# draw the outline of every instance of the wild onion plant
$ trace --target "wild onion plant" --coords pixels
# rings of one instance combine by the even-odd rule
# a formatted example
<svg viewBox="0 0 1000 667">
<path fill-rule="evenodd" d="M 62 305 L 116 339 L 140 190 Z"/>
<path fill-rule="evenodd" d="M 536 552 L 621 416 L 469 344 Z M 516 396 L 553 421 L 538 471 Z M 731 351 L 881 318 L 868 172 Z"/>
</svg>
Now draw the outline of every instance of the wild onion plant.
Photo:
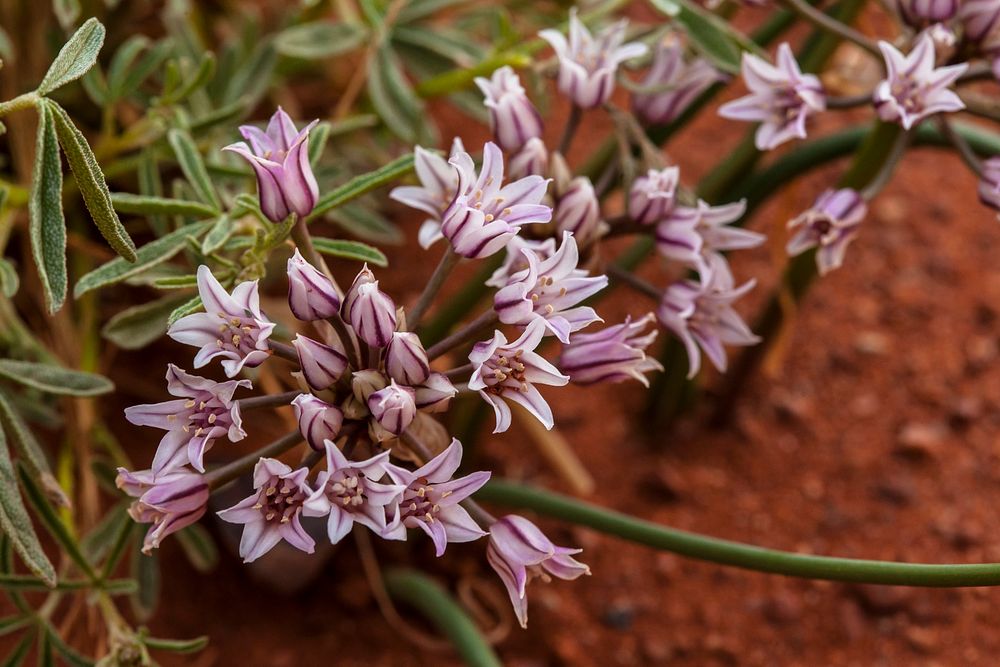
<svg viewBox="0 0 1000 667">
<path fill-rule="evenodd" d="M 776 551 L 684 532 L 513 481 L 466 454 L 478 430 L 458 426 L 455 412 L 492 412 L 492 437 L 502 438 L 515 422 L 573 463 L 572 445 L 556 437 L 562 386 L 631 381 L 650 387 L 650 416 L 632 430 L 663 429 L 686 407 L 708 365 L 724 374 L 713 409 L 723 421 L 791 311 L 817 277 L 852 264 L 851 243 L 865 244 L 867 210 L 914 145 L 938 145 L 956 152 L 980 178 L 980 200 L 1000 210 L 1000 136 L 966 117 L 997 121 L 996 77 L 1000 76 L 1000 0 L 897 0 L 886 11 L 862 0 L 777 0 L 768 12 L 749 13 L 732 1 L 704 7 L 689 0 L 618 1 L 518 15 L 516 8 L 430 0 L 297 3 L 265 23 L 174 0 L 153 18 L 112 2 L 87 19 L 77 1 L 53 2 L 58 25 L 0 5 L 2 159 L 0 166 L 0 487 L 0 585 L 10 600 L 0 633 L 15 638 L 6 664 L 21 664 L 33 651 L 44 664 L 153 665 L 155 651 L 196 651 L 209 639 L 156 639 L 142 626 L 155 604 L 158 548 L 175 538 L 198 569 L 216 566 L 214 536 L 237 524 L 239 557 L 247 564 L 289 547 L 313 555 L 319 543 L 355 543 L 366 571 L 334 574 L 365 578 L 379 595 L 423 611 L 471 664 L 497 664 L 492 647 L 443 585 L 398 562 L 381 572 L 371 540 L 404 541 L 448 559 L 454 543 L 472 543 L 505 590 L 518 623 L 527 625 L 530 594 L 540 583 L 592 574 L 579 547 L 554 543 L 529 517 L 540 514 L 697 559 L 795 577 L 916 586 L 999 585 L 1000 564 L 937 565 L 847 559 Z M 842 156 L 851 164 L 815 194 L 815 205 L 787 221 L 787 267 L 761 312 L 747 318 L 741 300 L 756 284 L 730 266 L 731 254 L 765 243 L 766 235 L 746 227 L 759 207 L 789 182 Z M 669 140 L 699 114 L 716 114 L 747 139 L 696 184 Z M 98 407 L 116 404 L 111 372 L 144 387 L 165 372 L 166 386 L 122 413 Z M 246 415 L 289 408 L 295 413 L 287 432 L 268 442 L 243 423 Z M 616 289 L 633 292 L 649 306 L 619 321 L 604 321 L 600 301 Z M 867 88 L 824 75 L 839 52 L 855 53 L 854 67 L 879 73 Z M 347 58 L 355 65 L 318 112 L 296 96 L 335 85 L 326 66 Z M 70 645 L 69 632 L 82 607 L 94 608 L 102 623 L 88 644 Z M 114 369 L 114 349 L 163 351 L 142 368 Z M 62 29 L 69 36 L 44 70 L 33 71 L 38 49 Z M 488 124 L 491 141 L 463 144 L 455 112 L 472 128 Z M 396 244 L 412 259 L 401 278 L 378 246 Z M 846 112 L 848 129 L 816 133 L 816 118 Z M 636 272 L 648 263 L 670 278 L 654 285 Z M 423 280 L 413 300 L 384 287 Z M 878 35 L 853 27 L 861 13 L 873 14 Z M 424 219 L 419 229 L 393 224 L 410 212 Z M 812 31 L 806 40 L 786 36 L 803 23 Z M 112 433 L 129 433 L 127 449 Z"/>
</svg>

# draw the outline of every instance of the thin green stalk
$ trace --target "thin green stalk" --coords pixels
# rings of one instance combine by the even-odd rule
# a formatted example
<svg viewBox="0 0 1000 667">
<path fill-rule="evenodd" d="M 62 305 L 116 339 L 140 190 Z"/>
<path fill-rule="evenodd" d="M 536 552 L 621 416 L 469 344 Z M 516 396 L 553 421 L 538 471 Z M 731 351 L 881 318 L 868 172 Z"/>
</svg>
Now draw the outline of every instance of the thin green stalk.
<svg viewBox="0 0 1000 667">
<path fill-rule="evenodd" d="M 558 494 L 502 480 L 492 480 L 476 494 L 480 500 L 522 509 L 529 509 L 544 515 L 581 525 L 637 543 L 696 559 L 756 571 L 802 578 L 871 584 L 934 587 L 1000 586 L 1000 563 L 978 564 L 939 564 L 907 563 L 810 555 L 765 548 L 738 542 L 715 538 L 654 523 Z"/>
<path fill-rule="evenodd" d="M 36 106 L 40 98 L 36 92 L 30 92 L 18 96 L 5 102 L 0 103 L 0 117 L 1 117 L 11 112 Z"/>
<path fill-rule="evenodd" d="M 407 321 L 407 328 L 412 331 L 418 327 L 424 315 L 449 275 L 461 258 L 449 245 L 423 290 L 417 301 L 408 314 Z"/>
<path fill-rule="evenodd" d="M 478 667 L 500 667 L 502 664 L 482 634 L 465 612 L 440 585 L 416 570 L 404 569 L 393 569 L 386 572 L 384 578 L 385 587 L 390 596 L 415 608 L 427 617 L 453 644 L 456 650 L 467 665 Z"/>
<path fill-rule="evenodd" d="M 876 44 L 871 40 L 856 30 L 836 18 L 826 14 L 810 5 L 802 0 L 782 0 L 784 5 L 818 28 L 836 37 L 853 43 L 870 53 L 880 60 L 882 56 Z"/>
</svg>

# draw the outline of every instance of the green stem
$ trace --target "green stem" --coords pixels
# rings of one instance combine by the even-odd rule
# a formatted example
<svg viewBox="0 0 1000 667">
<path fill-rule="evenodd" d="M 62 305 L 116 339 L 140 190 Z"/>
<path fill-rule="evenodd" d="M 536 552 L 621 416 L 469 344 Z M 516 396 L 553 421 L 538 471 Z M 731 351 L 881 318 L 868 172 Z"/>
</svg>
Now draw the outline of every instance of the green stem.
<svg viewBox="0 0 1000 667">
<path fill-rule="evenodd" d="M 293 448 L 305 440 L 298 429 L 267 445 L 262 448 L 224 465 L 206 474 L 204 480 L 211 490 L 217 489 L 252 469 L 260 458 L 276 457 Z"/>
<path fill-rule="evenodd" d="M 550 492 L 500 480 L 492 480 L 476 494 L 478 499 L 514 507 L 533 510 L 541 514 L 578 524 L 637 543 L 696 559 L 756 571 L 802 578 L 873 584 L 930 587 L 1000 586 L 1000 563 L 982 564 L 924 564 L 817 556 L 765 548 L 706 536 L 665 526 Z"/>
<path fill-rule="evenodd" d="M 449 638 L 466 664 L 477 667 L 498 667 L 502 664 L 477 627 L 464 611 L 441 586 L 418 571 L 407 569 L 393 569 L 385 572 L 384 583 L 390 596 L 413 607 L 421 612 L 443 633 Z"/>
<path fill-rule="evenodd" d="M 8 101 L 0 103 L 0 117 L 1 117 L 11 112 L 36 106 L 40 98 L 36 92 L 29 92 L 16 97 Z"/>
<path fill-rule="evenodd" d="M 880 60 L 882 56 L 880 51 L 874 42 L 853 28 L 837 19 L 818 10 L 802 0 L 783 0 L 783 4 L 816 27 L 838 38 L 852 42 L 870 53 Z"/>
<path fill-rule="evenodd" d="M 462 258 L 449 245 L 415 304 L 408 314 L 407 321 L 407 328 L 412 331 L 416 330 L 425 314 L 450 273 Z"/>
</svg>

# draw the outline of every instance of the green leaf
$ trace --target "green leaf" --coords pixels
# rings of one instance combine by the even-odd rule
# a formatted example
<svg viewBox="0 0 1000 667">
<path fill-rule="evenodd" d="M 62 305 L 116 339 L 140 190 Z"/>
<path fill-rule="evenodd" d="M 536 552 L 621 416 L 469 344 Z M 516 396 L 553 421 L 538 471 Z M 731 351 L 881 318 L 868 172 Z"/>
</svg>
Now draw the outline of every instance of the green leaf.
<svg viewBox="0 0 1000 667">
<path fill-rule="evenodd" d="M 188 301 L 175 309 L 168 318 L 168 326 L 185 316 L 199 311 L 203 305 L 200 296 L 196 295 Z"/>
<path fill-rule="evenodd" d="M 179 82 L 176 87 L 165 92 L 157 102 L 161 106 L 176 104 L 186 99 L 210 80 L 215 72 L 216 62 L 214 55 L 210 52 L 206 52 L 199 62 L 196 71 L 186 79 Z"/>
<path fill-rule="evenodd" d="M 184 293 L 173 293 L 154 301 L 131 307 L 121 311 L 111 318 L 103 328 L 101 332 L 103 336 L 122 349 L 140 349 L 160 338 L 167 330 L 168 317 L 180 304 L 189 300 L 190 296 Z"/>
<path fill-rule="evenodd" d="M 350 203 L 330 211 L 327 217 L 352 235 L 372 243 L 393 245 L 402 243 L 404 239 L 402 232 L 382 215 L 369 207 L 360 205 L 356 203 Z"/>
<path fill-rule="evenodd" d="M 398 158 L 374 171 L 354 177 L 347 182 L 324 195 L 319 199 L 313 211 L 306 217 L 307 221 L 314 219 L 333 209 L 357 198 L 373 190 L 392 182 L 413 171 L 414 167 L 414 155 L 410 153 Z"/>
<path fill-rule="evenodd" d="M 18 479 L 27 499 L 33 507 L 35 514 L 62 550 L 79 568 L 82 573 L 89 579 L 96 579 L 96 574 L 92 566 L 83 554 L 76 540 L 46 498 L 44 493 L 24 465 L 17 465 Z"/>
<path fill-rule="evenodd" d="M 19 288 L 19 276 L 17 271 L 11 262 L 5 258 L 0 258 L 0 291 L 5 297 L 10 298 L 16 294 Z"/>
<path fill-rule="evenodd" d="M 34 623 L 34 619 L 31 615 L 20 614 L 6 617 L 0 620 L 0 636 L 3 636 Z"/>
<path fill-rule="evenodd" d="M 72 28 L 74 24 L 79 17 L 81 10 L 79 0 L 53 0 L 52 4 L 54 12 L 61 27 L 66 30 Z"/>
<path fill-rule="evenodd" d="M 136 546 L 132 551 L 132 556 L 130 568 L 132 578 L 138 582 L 138 590 L 130 598 L 132 608 L 138 618 L 143 621 L 151 617 L 157 606 L 160 594 L 160 577 L 158 555 L 155 549 L 150 555 L 146 555 L 141 552 L 144 537 L 138 532 Z"/>
<path fill-rule="evenodd" d="M 12 359 L 0 359 L 0 376 L 17 383 L 51 394 L 77 396 L 94 396 L 112 392 L 114 387 L 110 380 L 98 374 L 68 369 L 53 365 Z"/>
<path fill-rule="evenodd" d="M 10 64 L 15 62 L 15 52 L 11 41 L 7 32 L 0 26 L 0 59 L 6 64 Z"/>
<path fill-rule="evenodd" d="M 225 214 L 217 219 L 209 231 L 202 240 L 201 252 L 205 255 L 210 255 L 223 246 L 233 233 L 235 229 L 235 221 L 231 215 Z"/>
<path fill-rule="evenodd" d="M 18 667 L 23 664 L 30 650 L 35 637 L 35 632 L 32 630 L 24 635 L 20 641 L 12 650 L 2 664 L 5 667 Z"/>
<path fill-rule="evenodd" d="M 184 654 L 197 652 L 203 650 L 207 645 L 209 641 L 209 637 L 205 636 L 201 636 L 196 638 L 186 640 L 166 639 L 162 638 L 146 637 L 143 638 L 143 643 L 149 648 Z"/>
<path fill-rule="evenodd" d="M 219 556 L 217 548 L 210 534 L 202 525 L 195 523 L 179 531 L 175 535 L 189 561 L 196 570 L 202 573 L 210 572 L 217 566 Z"/>
<path fill-rule="evenodd" d="M 141 34 L 135 34 L 126 39 L 117 50 L 111 60 L 107 72 L 107 84 L 114 99 L 119 99 L 126 77 L 133 67 L 134 63 L 143 50 L 147 49 L 151 43 L 149 38 Z"/>
<path fill-rule="evenodd" d="M 54 627 L 50 624 L 46 622 L 44 630 L 52 647 L 69 667 L 93 667 L 94 661 L 84 656 L 63 641 Z"/>
<path fill-rule="evenodd" d="M 57 583 L 54 587 L 50 586 L 45 582 L 39 578 L 30 575 L 8 574 L 0 574 L 0 589 L 26 591 L 46 591 L 54 589 L 63 591 L 85 589 L 94 585 L 88 580 L 64 580 Z"/>
<path fill-rule="evenodd" d="M 201 155 L 190 135 L 184 130 L 175 128 L 169 131 L 168 140 L 176 156 L 184 174 L 202 200 L 214 208 L 216 212 L 221 211 L 221 203 L 210 179 Z"/>
<path fill-rule="evenodd" d="M 43 100 L 43 105 L 50 107 L 53 113 L 59 142 L 74 174 L 82 196 L 90 214 L 99 230 L 109 244 L 117 253 L 130 262 L 136 259 L 134 243 L 121 223 L 113 207 L 110 194 L 102 171 L 88 143 L 62 107 L 48 100 Z"/>
<path fill-rule="evenodd" d="M 91 18 L 83 24 L 62 48 L 50 67 L 37 90 L 40 95 L 45 95 L 66 84 L 82 76 L 94 65 L 105 38 L 105 27 L 95 18 Z"/>
<path fill-rule="evenodd" d="M 51 587 L 57 584 L 57 576 L 55 570 L 42 548 L 18 490 L 17 480 L 4 432 L 0 429 L 0 528 L 10 541 L 14 549 L 31 572 Z"/>
<path fill-rule="evenodd" d="M 128 530 L 135 525 L 127 513 L 127 504 L 123 501 L 112 507 L 102 518 L 99 523 L 90 530 L 81 540 L 80 545 L 85 556 L 92 562 L 102 562 L 108 553 L 116 545 L 123 530 Z"/>
<path fill-rule="evenodd" d="M 40 104 L 33 179 L 29 203 L 29 233 L 33 256 L 42 285 L 47 307 L 50 313 L 57 311 L 64 303 L 67 291 L 66 244 L 66 227 L 62 204 L 62 168 L 53 114 L 47 105 Z"/>
<path fill-rule="evenodd" d="M 313 242 L 316 250 L 322 254 L 369 263 L 382 267 L 387 266 L 388 262 L 386 256 L 379 250 L 367 244 L 355 241 L 329 239 L 320 237 L 314 237 Z"/>
<path fill-rule="evenodd" d="M 76 298 L 92 290 L 122 281 L 170 259 L 186 246 L 188 237 L 196 238 L 206 231 L 211 222 L 198 222 L 180 228 L 139 248 L 136 254 L 136 260 L 132 265 L 120 258 L 116 258 L 81 277 L 75 285 L 74 294 Z"/>
<path fill-rule="evenodd" d="M 721 18 L 710 13 L 689 0 L 652 0 L 653 6 L 682 25 L 696 48 L 712 61 L 717 67 L 731 74 L 738 74 L 740 70 L 742 51 L 746 50 L 760 54 L 760 49 L 751 40 L 733 28 Z"/>
<path fill-rule="evenodd" d="M 161 197 L 139 195 L 128 193 L 112 193 L 112 202 L 116 210 L 122 213 L 149 215 L 176 215 L 202 218 L 215 216 L 219 213 L 210 206 L 199 202 Z"/>
<path fill-rule="evenodd" d="M 348 23 L 333 23 L 326 21 L 316 21 L 290 27 L 277 34 L 274 39 L 274 47 L 278 53 L 282 55 L 306 59 L 322 59 L 349 52 L 361 45 L 367 37 L 367 31 L 360 26 Z"/>
<path fill-rule="evenodd" d="M 332 131 L 333 127 L 329 122 L 321 122 L 312 129 L 309 136 L 308 152 L 310 165 L 315 169 L 321 157 Z"/>
<path fill-rule="evenodd" d="M 149 284 L 158 289 L 179 289 L 192 287 L 196 287 L 197 283 L 197 278 L 196 274 L 184 274 L 186 275 L 166 276 L 155 279 Z"/>
<path fill-rule="evenodd" d="M 0 426 L 4 429 L 21 461 L 38 480 L 54 503 L 61 507 L 69 507 L 71 503 L 52 472 L 48 459 L 42 446 L 16 410 L 6 393 L 0 388 Z"/>
<path fill-rule="evenodd" d="M 387 43 L 379 48 L 376 54 L 368 80 L 368 96 L 375 110 L 382 119 L 389 130 L 408 143 L 414 143 L 427 137 L 428 133 L 425 123 L 427 117 L 423 112 L 422 103 L 406 80 L 396 56 Z"/>
</svg>

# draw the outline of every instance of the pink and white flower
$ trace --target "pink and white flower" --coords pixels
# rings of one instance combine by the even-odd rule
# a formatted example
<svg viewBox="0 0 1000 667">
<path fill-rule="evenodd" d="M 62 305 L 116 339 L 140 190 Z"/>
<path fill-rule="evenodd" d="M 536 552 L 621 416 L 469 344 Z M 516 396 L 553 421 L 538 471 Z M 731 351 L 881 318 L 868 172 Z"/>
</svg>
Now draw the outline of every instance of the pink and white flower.
<svg viewBox="0 0 1000 667">
<path fill-rule="evenodd" d="M 828 190 L 821 194 L 812 207 L 788 223 L 788 229 L 794 232 L 787 244 L 786 250 L 791 257 L 800 254 L 811 248 L 817 248 L 816 261 L 819 274 L 823 275 L 841 266 L 848 246 L 854 240 L 867 211 L 866 203 L 857 191 L 849 188 L 835 190 Z"/>
<path fill-rule="evenodd" d="M 291 401 L 300 432 L 314 450 L 323 451 L 325 441 L 336 439 L 342 426 L 344 417 L 340 408 L 310 394 L 301 394 Z"/>
<path fill-rule="evenodd" d="M 654 371 L 662 371 L 664 367 L 655 359 L 647 356 L 646 350 L 656 339 L 658 332 L 655 328 L 644 334 L 650 323 L 655 322 L 655 316 L 651 312 L 633 323 L 630 316 L 621 324 L 608 327 L 595 333 L 581 333 L 573 336 L 569 344 L 564 347 L 558 362 L 559 368 L 570 377 L 571 381 L 578 384 L 588 384 L 600 382 L 618 382 L 633 378 L 648 388 L 649 384 L 645 374 Z"/>
<path fill-rule="evenodd" d="M 542 133 L 542 118 L 527 96 L 518 76 L 510 66 L 504 66 L 495 70 L 490 78 L 477 77 L 473 80 L 485 96 L 484 103 L 490 113 L 490 124 L 497 142 L 504 151 L 515 152 L 522 148 L 530 139 L 540 137 Z"/>
<path fill-rule="evenodd" d="M 152 463 L 152 473 L 158 475 L 179 468 L 189 463 L 200 472 L 204 472 L 203 456 L 217 438 L 226 437 L 233 443 L 245 438 L 238 402 L 232 400 L 237 388 L 252 388 L 249 380 L 219 382 L 187 373 L 173 364 L 169 364 L 166 375 L 168 393 L 178 399 L 152 404 L 143 404 L 126 408 L 125 416 L 128 421 L 138 426 L 150 426 L 168 431 L 160 441 Z"/>
<path fill-rule="evenodd" d="M 448 543 L 460 543 L 473 541 L 487 534 L 459 503 L 470 496 L 488 481 L 491 474 L 487 472 L 475 472 L 457 479 L 451 479 L 460 466 L 463 452 L 461 443 L 454 438 L 449 447 L 419 468 L 413 471 L 385 462 L 385 469 L 394 484 L 404 487 L 399 499 L 396 513 L 390 520 L 383 536 L 387 539 L 406 539 L 406 528 L 420 528 L 433 540 L 438 558 L 444 554 Z"/>
<path fill-rule="evenodd" d="M 563 374 L 554 366 L 534 351 L 546 332 L 545 322 L 536 318 L 529 323 L 520 337 L 510 344 L 500 330 L 495 332 L 492 340 L 476 343 L 468 357 L 475 368 L 468 385 L 470 389 L 476 391 L 493 407 L 496 417 L 495 434 L 509 430 L 512 416 L 511 411 L 505 400 L 509 400 L 521 405 L 548 429 L 553 427 L 554 421 L 551 409 L 535 385 L 563 386 L 569 382 L 569 377 Z"/>
<path fill-rule="evenodd" d="M 662 125 L 673 121 L 712 84 L 724 80 L 722 74 L 703 58 L 696 58 L 689 62 L 685 60 L 681 44 L 675 43 L 660 43 L 656 48 L 652 65 L 640 85 L 641 89 L 632 94 L 632 108 L 641 119 L 649 124 Z"/>
<path fill-rule="evenodd" d="M 909 54 L 905 55 L 888 42 L 880 41 L 878 45 L 884 56 L 887 70 L 887 78 L 879 83 L 875 90 L 873 100 L 879 116 L 883 121 L 896 121 L 908 130 L 930 115 L 958 111 L 965 107 L 959 96 L 948 88 L 968 69 L 968 63 L 935 68 L 935 48 L 932 38 L 926 34 L 921 34 Z"/>
<path fill-rule="evenodd" d="M 807 137 L 806 124 L 809 117 L 824 110 L 826 106 L 825 93 L 818 77 L 802 73 L 788 43 L 779 45 L 777 56 L 777 66 L 770 64 L 752 53 L 744 52 L 742 62 L 742 76 L 751 94 L 720 106 L 719 114 L 728 119 L 760 123 L 755 136 L 756 147 L 763 151 L 770 150 L 787 141 Z"/>
<path fill-rule="evenodd" d="M 204 264 L 197 269 L 197 281 L 199 294 L 206 312 L 192 314 L 179 319 L 168 330 L 167 335 L 181 343 L 200 348 L 194 359 L 194 368 L 200 368 L 216 357 L 223 357 L 222 365 L 228 377 L 236 377 L 244 367 L 257 367 L 272 355 L 267 341 L 275 326 L 261 313 L 257 281 L 243 282 L 236 286 L 231 294 L 224 289 Z"/>
<path fill-rule="evenodd" d="M 309 214 L 313 209 L 318 198 L 318 186 L 309 161 L 308 148 L 308 138 L 311 130 L 319 121 L 314 121 L 299 132 L 289 116 L 280 107 L 271 118 L 265 131 L 249 125 L 240 126 L 240 131 L 247 143 L 239 141 L 222 149 L 234 152 L 245 158 L 255 172 L 258 183 L 258 192 L 262 212 L 274 223 L 282 222 L 293 212 L 301 218 Z"/>
<path fill-rule="evenodd" d="M 132 472 L 119 467 L 115 485 L 136 500 L 128 508 L 129 515 L 135 522 L 152 524 L 145 536 L 142 551 L 148 555 L 153 548 L 158 548 L 165 537 L 198 521 L 206 511 L 209 495 L 209 488 L 202 475 L 186 470 L 179 469 L 165 474 L 154 475 L 152 469 Z"/>
<path fill-rule="evenodd" d="M 340 295 L 329 277 L 304 259 L 297 248 L 287 263 L 287 270 L 289 286 L 288 299 L 290 310 L 297 319 L 304 321 L 313 321 L 327 319 L 339 313 L 341 302 Z"/>
<path fill-rule="evenodd" d="M 283 540 L 298 549 L 307 553 L 314 553 L 315 542 L 302 527 L 300 519 L 304 502 L 314 494 L 306 480 L 310 471 L 306 468 L 293 470 L 287 465 L 273 458 L 261 458 L 256 465 L 253 474 L 253 482 L 256 492 L 231 508 L 218 512 L 219 517 L 228 522 L 236 524 L 245 524 L 238 553 L 245 563 L 253 562 L 268 552 Z"/>
</svg>

